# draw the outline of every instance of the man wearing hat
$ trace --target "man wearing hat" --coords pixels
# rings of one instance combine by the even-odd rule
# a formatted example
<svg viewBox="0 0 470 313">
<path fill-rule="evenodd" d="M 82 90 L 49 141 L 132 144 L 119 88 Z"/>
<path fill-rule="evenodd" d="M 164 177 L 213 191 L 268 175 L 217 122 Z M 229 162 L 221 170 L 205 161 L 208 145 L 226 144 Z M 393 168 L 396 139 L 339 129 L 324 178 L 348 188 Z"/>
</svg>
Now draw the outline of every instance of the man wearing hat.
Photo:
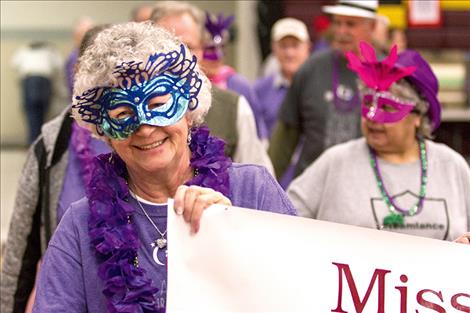
<svg viewBox="0 0 470 313">
<path fill-rule="evenodd" d="M 331 49 L 314 54 L 304 63 L 295 76 L 279 111 L 278 122 L 274 129 L 269 148 L 269 154 L 272 160 L 278 179 L 284 173 L 301 136 L 305 139 L 295 171 L 295 176 L 299 175 L 309 165 L 328 147 L 360 136 L 360 103 L 357 88 L 357 75 L 348 68 L 345 53 L 351 51 L 358 54 L 360 41 L 371 42 L 377 14 L 378 0 L 339 0 L 336 6 L 323 6 L 323 12 L 332 15 L 333 40 Z"/>
<path fill-rule="evenodd" d="M 258 98 L 260 119 L 264 120 L 270 136 L 277 119 L 279 108 L 292 81 L 294 75 L 310 54 L 310 38 L 306 26 L 302 21 L 292 18 L 284 18 L 277 21 L 273 26 L 271 34 L 271 43 L 273 54 L 279 63 L 280 67 L 279 71 L 271 75 L 258 79 L 254 85 L 254 89 Z"/>
<path fill-rule="evenodd" d="M 273 74 L 260 78 L 254 83 L 254 91 L 258 100 L 257 107 L 254 111 L 258 119 L 266 126 L 268 137 L 270 137 L 277 121 L 279 109 L 295 74 L 303 63 L 307 60 L 310 54 L 310 48 L 311 44 L 310 39 L 306 25 L 302 21 L 292 18 L 284 18 L 277 21 L 273 26 L 271 33 L 271 44 L 273 55 L 279 66 Z M 295 163 L 292 164 L 280 180 L 280 183 L 285 189 L 293 177 Z M 293 162 L 298 156 L 297 152 L 293 158 Z"/>
</svg>

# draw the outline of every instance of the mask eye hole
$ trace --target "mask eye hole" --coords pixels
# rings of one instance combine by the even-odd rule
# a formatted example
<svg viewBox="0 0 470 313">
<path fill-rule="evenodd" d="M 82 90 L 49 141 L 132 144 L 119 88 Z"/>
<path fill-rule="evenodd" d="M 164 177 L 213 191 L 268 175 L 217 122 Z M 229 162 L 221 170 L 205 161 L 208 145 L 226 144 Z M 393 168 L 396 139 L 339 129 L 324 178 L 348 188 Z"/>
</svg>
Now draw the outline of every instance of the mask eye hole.
<svg viewBox="0 0 470 313">
<path fill-rule="evenodd" d="M 393 113 L 398 111 L 397 109 L 392 106 L 388 104 L 384 104 L 382 107 L 382 110 L 389 113 Z"/>
<path fill-rule="evenodd" d="M 396 100 L 386 97 L 380 96 L 378 101 L 381 105 L 381 109 L 385 112 L 390 113 L 394 113 L 399 111 L 399 109 L 394 104 Z"/>
<path fill-rule="evenodd" d="M 363 101 L 362 103 L 365 107 L 370 108 L 373 104 L 373 96 L 371 95 L 366 95 L 363 97 Z"/>
<path fill-rule="evenodd" d="M 167 94 L 165 95 L 155 96 L 151 98 L 148 102 L 147 107 L 148 105 L 148 110 L 151 111 L 160 107 L 166 104 L 171 98 L 171 94 Z"/>
<path fill-rule="evenodd" d="M 108 111 L 108 115 L 112 118 L 118 120 L 124 120 L 133 116 L 134 116 L 134 112 L 130 107 L 126 106 L 121 106 Z"/>
</svg>

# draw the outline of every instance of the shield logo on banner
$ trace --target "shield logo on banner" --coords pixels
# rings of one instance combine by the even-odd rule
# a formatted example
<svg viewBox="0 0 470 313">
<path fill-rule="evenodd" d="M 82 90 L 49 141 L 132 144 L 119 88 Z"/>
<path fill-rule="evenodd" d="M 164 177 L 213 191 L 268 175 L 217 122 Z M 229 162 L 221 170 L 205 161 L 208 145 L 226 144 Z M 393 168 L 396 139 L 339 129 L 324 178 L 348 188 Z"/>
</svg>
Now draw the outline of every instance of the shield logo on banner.
<svg viewBox="0 0 470 313">
<path fill-rule="evenodd" d="M 435 198 L 424 198 L 422 208 L 418 213 L 413 216 L 405 216 L 404 226 L 383 226 L 383 219 L 390 213 L 388 208 L 382 198 L 370 198 L 373 215 L 378 229 L 381 229 L 401 233 L 432 238 L 446 240 L 449 234 L 449 215 L 447 205 L 445 199 Z M 395 203 L 401 208 L 407 210 L 417 203 L 419 196 L 408 190 L 391 196 Z"/>
</svg>

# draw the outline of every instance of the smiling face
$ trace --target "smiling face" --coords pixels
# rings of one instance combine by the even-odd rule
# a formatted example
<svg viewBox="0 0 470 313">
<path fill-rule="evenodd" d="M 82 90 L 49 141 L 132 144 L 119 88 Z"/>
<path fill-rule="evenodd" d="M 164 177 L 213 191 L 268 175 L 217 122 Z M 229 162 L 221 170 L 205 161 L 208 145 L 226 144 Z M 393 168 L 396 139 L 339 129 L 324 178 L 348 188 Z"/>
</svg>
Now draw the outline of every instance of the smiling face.
<svg viewBox="0 0 470 313">
<path fill-rule="evenodd" d="M 187 144 L 188 133 L 190 126 L 186 116 L 177 122 L 171 125 L 162 127 L 143 124 L 125 140 L 116 140 L 109 137 L 109 142 L 111 146 L 126 164 L 129 171 L 133 173 L 156 173 L 160 172 L 175 173 L 181 168 L 187 168 L 190 158 L 190 151 Z M 151 103 L 159 104 L 165 99 L 152 99 Z"/>
</svg>

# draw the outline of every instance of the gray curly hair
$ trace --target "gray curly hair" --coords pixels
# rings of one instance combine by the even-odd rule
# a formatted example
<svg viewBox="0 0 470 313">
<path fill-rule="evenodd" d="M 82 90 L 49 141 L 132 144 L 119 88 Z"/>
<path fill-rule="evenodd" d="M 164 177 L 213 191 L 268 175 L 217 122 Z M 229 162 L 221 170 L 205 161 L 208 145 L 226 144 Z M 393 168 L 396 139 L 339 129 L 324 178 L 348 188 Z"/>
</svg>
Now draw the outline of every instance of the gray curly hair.
<svg viewBox="0 0 470 313">
<path fill-rule="evenodd" d="M 402 99 L 415 103 L 415 110 L 417 110 L 421 118 L 420 126 L 416 130 L 416 136 L 424 138 L 432 139 L 432 128 L 430 120 L 427 113 L 428 113 L 429 104 L 427 100 L 417 92 L 417 90 L 404 78 L 399 80 L 391 85 L 388 91 L 394 95 Z M 362 81 L 359 81 L 359 89 L 360 93 L 364 93 L 367 88 Z"/>
<path fill-rule="evenodd" d="M 112 26 L 100 32 L 94 41 L 79 59 L 79 69 L 75 76 L 72 115 L 79 125 L 86 128 L 99 137 L 95 124 L 87 122 L 79 112 L 77 96 L 81 96 L 89 90 L 98 87 L 118 87 L 118 81 L 114 74 L 116 67 L 124 62 L 146 62 L 150 56 L 156 53 L 168 53 L 172 51 L 179 51 L 182 44 L 187 54 L 191 55 L 189 49 L 176 37 L 163 28 L 156 26 L 149 22 L 141 23 L 129 22 Z M 196 64 L 195 70 L 202 81 L 200 90 L 197 96 L 198 106 L 193 110 L 188 110 L 186 114 L 192 126 L 197 126 L 202 124 L 211 104 L 211 83 Z"/>
</svg>

